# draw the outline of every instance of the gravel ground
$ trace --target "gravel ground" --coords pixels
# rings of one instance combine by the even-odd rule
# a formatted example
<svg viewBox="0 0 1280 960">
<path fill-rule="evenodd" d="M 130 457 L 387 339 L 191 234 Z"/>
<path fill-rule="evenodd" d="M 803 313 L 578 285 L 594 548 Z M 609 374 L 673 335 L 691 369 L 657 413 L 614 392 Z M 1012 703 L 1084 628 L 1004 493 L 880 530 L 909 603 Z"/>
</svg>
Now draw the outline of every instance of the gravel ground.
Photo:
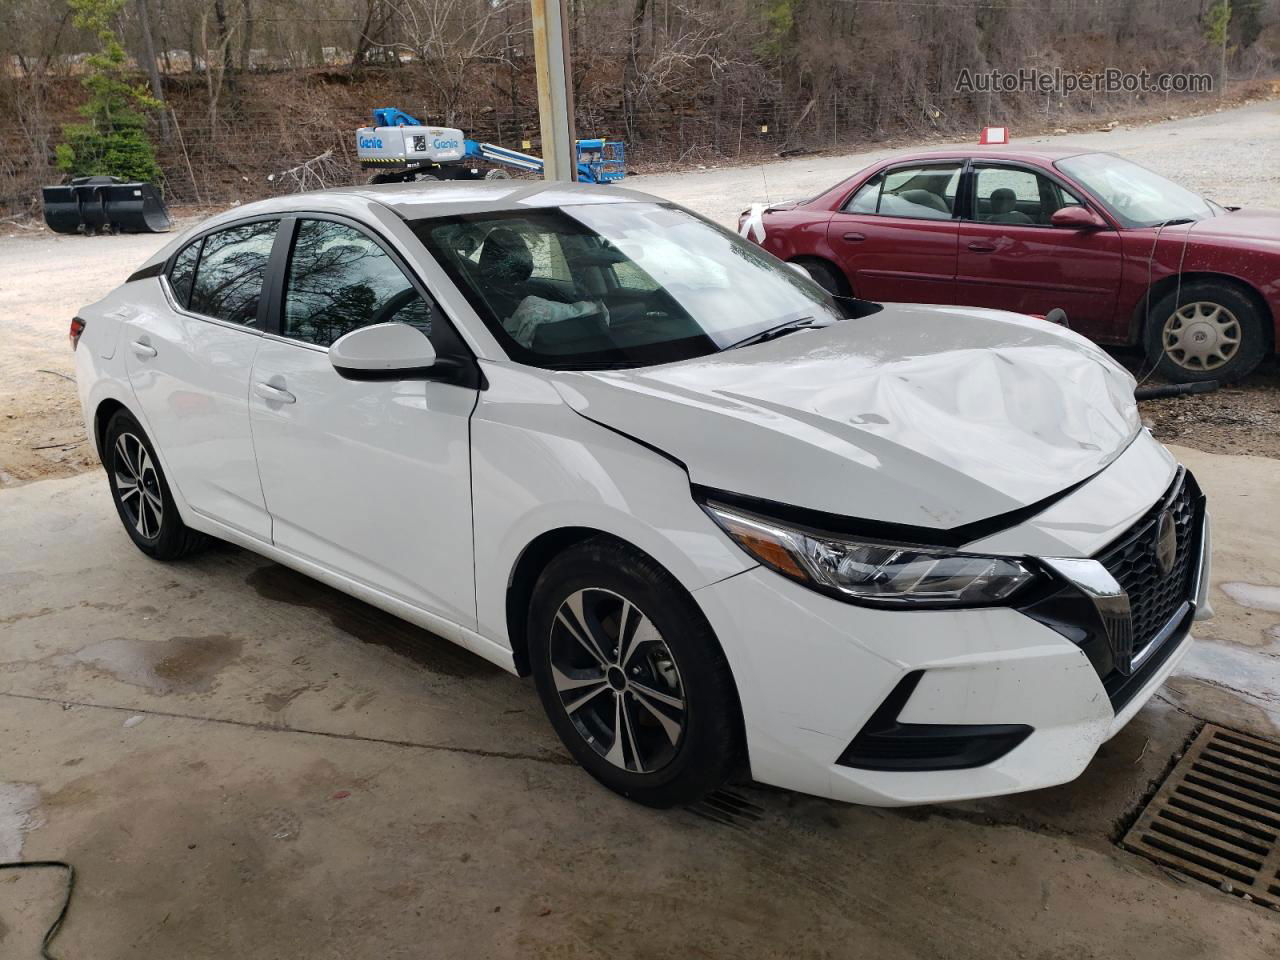
<svg viewBox="0 0 1280 960">
<path fill-rule="evenodd" d="M 76 399 L 66 335 L 69 322 L 81 305 L 99 299 L 170 238 L 161 234 L 99 238 L 55 236 L 40 228 L 0 239 L 0 326 L 6 331 L 6 350 L 0 356 L 0 487 L 78 473 L 91 465 Z M 1029 139 L 1031 143 L 1059 142 L 1113 151 L 1150 167 L 1225 204 L 1280 207 L 1280 100 L 1271 100 L 1196 117 Z M 906 148 L 905 144 L 868 152 L 822 154 L 752 165 L 628 177 L 628 185 L 689 206 L 725 224 L 735 224 L 738 212 L 755 200 L 813 195 L 877 159 Z M 1210 395 L 1144 403 L 1143 412 L 1159 437 L 1209 451 L 1280 457 L 1280 376 L 1274 363 L 1244 385 Z"/>
<path fill-rule="evenodd" d="M 1166 398 L 1141 402 L 1140 407 L 1144 421 L 1161 442 L 1179 444 L 1214 453 L 1260 456 L 1280 459 L 1280 364 L 1273 360 L 1267 363 L 1245 382 L 1204 395 Z"/>
</svg>

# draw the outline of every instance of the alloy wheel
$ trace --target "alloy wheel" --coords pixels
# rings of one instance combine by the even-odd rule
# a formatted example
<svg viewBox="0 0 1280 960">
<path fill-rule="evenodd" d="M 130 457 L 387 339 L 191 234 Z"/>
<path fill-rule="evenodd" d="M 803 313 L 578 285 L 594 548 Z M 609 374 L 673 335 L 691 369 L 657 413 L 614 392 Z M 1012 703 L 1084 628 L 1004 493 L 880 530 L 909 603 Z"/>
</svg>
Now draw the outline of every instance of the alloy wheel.
<svg viewBox="0 0 1280 960">
<path fill-rule="evenodd" d="M 595 752 L 617 767 L 635 773 L 654 773 L 672 760 L 679 746 L 687 720 L 686 694 L 672 653 L 651 620 L 625 597 L 600 587 L 575 591 L 561 605 L 552 622 L 549 647 L 551 675 L 560 703 L 577 731 Z"/>
<path fill-rule="evenodd" d="M 138 437 L 131 433 L 121 433 L 116 440 L 112 464 L 117 498 L 128 521 L 140 536 L 147 540 L 155 540 L 159 535 L 164 514 L 162 492 L 158 473 L 148 450 Z"/>
<path fill-rule="evenodd" d="M 1241 332 L 1239 321 L 1233 312 L 1220 304 L 1208 301 L 1198 301 L 1183 305 L 1169 316 L 1163 328 L 1163 344 L 1165 353 L 1175 364 L 1189 370 L 1202 371 L 1215 370 L 1230 362 L 1240 348 Z"/>
</svg>

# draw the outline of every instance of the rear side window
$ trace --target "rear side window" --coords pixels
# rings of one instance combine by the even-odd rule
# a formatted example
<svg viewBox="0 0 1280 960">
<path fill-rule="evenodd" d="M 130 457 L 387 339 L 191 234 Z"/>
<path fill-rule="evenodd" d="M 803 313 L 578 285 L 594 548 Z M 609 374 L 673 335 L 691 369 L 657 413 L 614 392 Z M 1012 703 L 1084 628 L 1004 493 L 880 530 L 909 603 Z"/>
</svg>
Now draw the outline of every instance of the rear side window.
<svg viewBox="0 0 1280 960">
<path fill-rule="evenodd" d="M 919 219 L 951 220 L 954 212 L 961 168 L 959 163 L 941 164 L 898 168 L 877 175 L 865 184 L 846 205 L 845 212 Z"/>
<path fill-rule="evenodd" d="M 387 322 L 408 323 L 431 337 L 435 312 L 433 304 L 423 298 L 396 263 L 374 240 L 355 228 L 333 221 L 301 220 L 290 260 L 281 335 L 326 347 L 345 334 L 364 326 Z"/>
<path fill-rule="evenodd" d="M 197 267 L 190 299 L 190 310 L 202 315 L 245 326 L 256 326 L 264 278 L 278 224 L 275 220 L 245 224 L 210 234 L 205 238 Z"/>
<path fill-rule="evenodd" d="M 180 306 L 187 307 L 189 300 L 202 241 L 198 239 L 183 249 L 175 258 L 168 276 L 170 288 Z"/>
</svg>

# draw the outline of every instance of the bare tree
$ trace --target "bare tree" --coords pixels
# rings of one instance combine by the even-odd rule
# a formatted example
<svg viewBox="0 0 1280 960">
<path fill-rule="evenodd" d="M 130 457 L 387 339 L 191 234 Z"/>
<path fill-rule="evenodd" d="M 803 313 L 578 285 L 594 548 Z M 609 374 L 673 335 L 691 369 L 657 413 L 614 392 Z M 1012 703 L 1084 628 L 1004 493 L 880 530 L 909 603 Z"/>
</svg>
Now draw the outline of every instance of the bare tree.
<svg viewBox="0 0 1280 960">
<path fill-rule="evenodd" d="M 167 141 L 170 136 L 170 130 L 162 82 L 153 35 L 150 9 L 147 0 L 135 0 L 142 41 L 144 67 L 148 75 L 153 97 L 162 104 L 157 112 L 162 138 Z"/>
</svg>

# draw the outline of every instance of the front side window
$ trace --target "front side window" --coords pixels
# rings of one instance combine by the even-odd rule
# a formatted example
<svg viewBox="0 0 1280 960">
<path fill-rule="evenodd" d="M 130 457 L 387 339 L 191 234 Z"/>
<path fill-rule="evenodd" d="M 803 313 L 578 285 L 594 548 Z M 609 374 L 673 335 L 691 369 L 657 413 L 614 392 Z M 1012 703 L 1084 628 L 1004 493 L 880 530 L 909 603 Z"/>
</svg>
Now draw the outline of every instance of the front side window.
<svg viewBox="0 0 1280 960">
<path fill-rule="evenodd" d="M 1050 225 L 1052 214 L 1064 206 L 1079 205 L 1080 201 L 1048 177 L 1022 168 L 995 166 L 976 166 L 974 174 L 974 193 L 975 219 L 981 222 L 1012 225 Z"/>
<path fill-rule="evenodd" d="M 264 278 L 278 224 L 275 220 L 244 224 L 212 233 L 204 238 L 190 298 L 190 311 L 243 326 L 256 326 Z"/>
<path fill-rule="evenodd" d="M 409 224 L 513 358 L 537 366 L 575 369 L 662 363 L 716 352 L 783 323 L 832 323 L 846 316 L 820 287 L 740 237 L 687 212 L 664 204 L 624 202 L 573 205 L 554 209 L 522 210 L 425 219 Z"/>
<path fill-rule="evenodd" d="M 281 335 L 326 347 L 343 335 L 361 327 L 384 322 L 407 322 L 431 336 L 434 310 L 382 247 L 366 234 L 350 226 L 333 221 L 304 219 L 299 222 L 290 261 L 285 295 Z"/>
<path fill-rule="evenodd" d="M 179 305 L 186 309 L 189 301 L 202 242 L 202 239 L 198 239 L 186 247 L 175 257 L 168 276 L 170 287 Z"/>
<path fill-rule="evenodd" d="M 897 168 L 876 175 L 862 187 L 846 205 L 845 212 L 922 219 L 950 220 L 953 216 L 962 166 L 959 162 Z"/>
</svg>

